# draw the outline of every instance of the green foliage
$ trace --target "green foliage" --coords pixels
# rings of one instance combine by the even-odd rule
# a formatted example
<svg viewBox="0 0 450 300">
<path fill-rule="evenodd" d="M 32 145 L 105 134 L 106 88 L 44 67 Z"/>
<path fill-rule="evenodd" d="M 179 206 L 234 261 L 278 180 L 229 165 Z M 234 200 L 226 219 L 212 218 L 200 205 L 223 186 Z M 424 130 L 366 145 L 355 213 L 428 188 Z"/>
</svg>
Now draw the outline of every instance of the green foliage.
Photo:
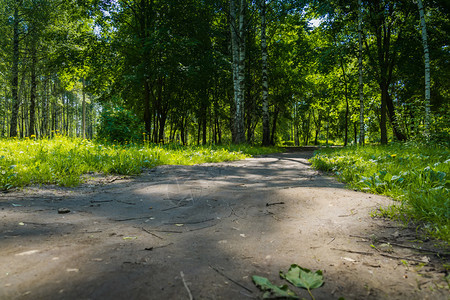
<svg viewBox="0 0 450 300">
<path fill-rule="evenodd" d="M 315 299 L 310 290 L 321 287 L 324 283 L 321 269 L 313 273 L 310 269 L 303 268 L 296 264 L 292 264 L 286 274 L 281 271 L 279 273 L 280 277 L 297 287 L 306 289 L 313 300 Z M 263 299 L 276 299 L 280 298 L 287 299 L 299 299 L 295 292 L 288 289 L 287 285 L 275 286 L 267 278 L 254 275 L 252 278 L 255 285 L 265 292 L 263 295 Z"/>
<path fill-rule="evenodd" d="M 288 281 L 295 286 L 309 290 L 321 287 L 323 284 L 323 278 L 322 271 L 319 270 L 315 272 L 311 272 L 311 270 L 301 267 L 296 264 L 292 264 L 289 269 L 285 275 L 281 270 L 280 273 L 280 277 Z"/>
<path fill-rule="evenodd" d="M 347 183 L 352 188 L 389 196 L 399 201 L 398 205 L 384 210 L 386 215 L 404 220 L 412 220 L 425 224 L 424 228 L 433 235 L 445 241 L 450 241 L 450 197 L 449 193 L 450 183 L 449 177 L 450 171 L 450 152 L 448 147 L 444 147 L 417 143 L 409 143 L 403 144 L 395 143 L 387 146 L 374 146 L 325 149 L 315 153 L 315 155 L 311 160 L 313 167 L 325 171 L 333 172 L 341 180 Z"/>
<path fill-rule="evenodd" d="M 253 281 L 261 290 L 266 292 L 263 295 L 263 299 L 275 299 L 279 298 L 290 299 L 298 299 L 298 297 L 294 292 L 289 289 L 287 285 L 283 285 L 279 286 L 273 285 L 267 278 L 254 275 L 255 276 L 252 276 Z"/>
<path fill-rule="evenodd" d="M 55 138 L 39 140 L 31 139 L 6 139 L 0 140 L 0 190 L 6 190 L 16 187 L 21 187 L 31 184 L 58 184 L 64 186 L 75 186 L 82 182 L 83 178 L 81 175 L 92 172 L 113 173 L 128 175 L 139 174 L 143 168 L 150 168 L 160 165 L 169 164 L 190 165 L 208 162 L 217 162 L 243 159 L 255 155 L 275 152 L 277 148 L 253 148 L 245 145 L 228 147 L 208 146 L 200 146 L 184 147 L 176 144 L 162 145 L 141 144 L 129 143 L 124 145 L 98 142 L 66 137 L 57 134 Z"/>
<path fill-rule="evenodd" d="M 98 138 L 103 139 L 110 142 L 124 143 L 128 141 L 134 141 L 136 142 L 142 140 L 142 136 L 144 131 L 141 120 L 131 112 L 123 108 L 110 108 L 112 109 L 107 109 L 101 113 L 100 119 L 100 123 L 98 129 Z"/>
</svg>

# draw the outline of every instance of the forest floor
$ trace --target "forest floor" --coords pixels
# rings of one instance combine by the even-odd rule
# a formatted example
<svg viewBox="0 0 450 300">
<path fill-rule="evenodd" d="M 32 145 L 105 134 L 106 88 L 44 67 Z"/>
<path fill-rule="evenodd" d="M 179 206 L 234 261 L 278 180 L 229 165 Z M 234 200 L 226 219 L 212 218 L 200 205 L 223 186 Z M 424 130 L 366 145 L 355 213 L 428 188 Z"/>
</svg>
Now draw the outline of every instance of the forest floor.
<svg viewBox="0 0 450 300">
<path fill-rule="evenodd" d="M 285 284 L 278 274 L 280 270 L 287 271 L 292 263 L 313 270 L 323 270 L 325 285 L 311 292 L 319 299 L 450 299 L 444 266 L 450 262 L 434 252 L 449 251 L 435 246 L 435 240 L 421 240 L 414 229 L 385 219 L 370 217 L 371 212 L 393 203 L 388 198 L 346 189 L 343 184 L 310 168 L 308 161 L 313 151 L 303 151 L 264 156 L 240 161 L 190 166 L 161 166 L 134 177 L 89 175 L 86 183 L 73 189 L 54 186 L 30 187 L 0 195 L 0 299 L 189 299 L 189 293 L 196 299 L 238 299 L 259 298 L 263 295 L 252 282 L 252 275 L 264 276 L 277 285 Z M 302 297 L 310 298 L 306 291 L 291 287 Z M 412 250 L 421 246 L 422 251 Z"/>
</svg>

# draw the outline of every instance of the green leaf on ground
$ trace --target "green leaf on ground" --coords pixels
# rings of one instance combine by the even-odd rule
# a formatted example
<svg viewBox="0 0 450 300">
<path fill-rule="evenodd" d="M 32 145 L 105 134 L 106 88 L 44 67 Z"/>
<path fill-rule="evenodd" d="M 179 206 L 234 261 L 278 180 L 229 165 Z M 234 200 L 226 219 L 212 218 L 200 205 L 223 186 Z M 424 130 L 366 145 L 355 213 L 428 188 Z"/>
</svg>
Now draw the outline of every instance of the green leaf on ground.
<svg viewBox="0 0 450 300">
<path fill-rule="evenodd" d="M 313 272 L 311 270 L 301 267 L 296 264 L 292 264 L 288 272 L 285 274 L 280 270 L 280 277 L 287 280 L 295 286 L 298 287 L 307 289 L 308 291 L 322 286 L 324 282 L 323 279 L 322 271 L 320 270 Z"/>
<path fill-rule="evenodd" d="M 299 299 L 297 295 L 293 291 L 289 290 L 288 286 L 287 285 L 277 286 L 272 284 L 267 278 L 254 275 L 252 278 L 255 285 L 265 292 L 263 295 L 263 299 Z"/>
</svg>

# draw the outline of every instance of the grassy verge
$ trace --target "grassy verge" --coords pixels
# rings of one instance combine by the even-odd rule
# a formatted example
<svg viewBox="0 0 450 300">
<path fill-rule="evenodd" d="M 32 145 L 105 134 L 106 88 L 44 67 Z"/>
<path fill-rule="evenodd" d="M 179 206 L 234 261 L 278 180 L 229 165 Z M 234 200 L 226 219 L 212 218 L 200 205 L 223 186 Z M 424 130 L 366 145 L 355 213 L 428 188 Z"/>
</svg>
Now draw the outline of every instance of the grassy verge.
<svg viewBox="0 0 450 300">
<path fill-rule="evenodd" d="M 160 165 L 170 164 L 187 165 L 209 162 L 218 162 L 243 159 L 255 155 L 277 152 L 277 148 L 268 148 L 244 146 L 198 146 L 184 147 L 177 145 L 139 145 L 135 144 L 121 145 L 107 144 L 88 140 L 76 139 L 59 136 L 52 139 L 37 140 L 29 139 L 8 139 L 0 140 L 0 190 L 6 190 L 16 187 L 21 187 L 31 184 L 58 184 L 64 186 L 75 186 L 82 182 L 82 175 L 91 172 L 111 173 L 131 175 L 140 173 L 143 168 L 150 168 Z"/>
<path fill-rule="evenodd" d="M 311 160 L 313 167 L 325 171 L 331 171 L 342 181 L 347 183 L 351 188 L 389 196 L 398 201 L 398 205 L 382 211 L 387 216 L 405 221 L 413 221 L 421 225 L 430 234 L 448 243 L 450 239 L 450 153 L 449 148 L 434 146 L 428 146 L 410 143 L 408 144 L 394 144 L 382 146 L 351 147 L 336 149 L 324 149 L 317 152 Z"/>
</svg>

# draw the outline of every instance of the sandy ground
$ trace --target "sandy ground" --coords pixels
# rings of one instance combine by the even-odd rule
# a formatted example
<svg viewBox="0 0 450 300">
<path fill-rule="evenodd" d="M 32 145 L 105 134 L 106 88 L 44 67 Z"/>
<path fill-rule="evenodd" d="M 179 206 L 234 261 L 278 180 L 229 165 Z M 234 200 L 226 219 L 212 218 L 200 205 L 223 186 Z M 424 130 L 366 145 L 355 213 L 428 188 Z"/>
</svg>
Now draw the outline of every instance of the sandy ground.
<svg viewBox="0 0 450 300">
<path fill-rule="evenodd" d="M 312 270 L 323 270 L 325 285 L 312 293 L 318 299 L 450 299 L 450 294 L 443 265 L 449 263 L 448 257 L 433 253 L 449 251 L 435 246 L 436 241 L 423 241 L 414 230 L 387 220 L 371 217 L 369 213 L 392 203 L 388 198 L 345 189 L 343 184 L 310 168 L 308 160 L 312 152 L 278 154 L 234 162 L 188 166 L 163 166 L 147 171 L 137 177 L 94 176 L 81 186 L 74 188 L 62 188 L 53 186 L 33 187 L 0 195 L 0 299 L 189 299 L 191 294 L 194 299 L 258 299 L 263 295 L 252 282 L 251 275 L 265 276 L 278 285 L 284 284 L 278 274 L 280 270 L 286 271 L 294 263 Z M 306 291 L 291 286 L 301 297 L 310 298 Z M 412 250 L 420 246 L 422 251 Z"/>
</svg>

